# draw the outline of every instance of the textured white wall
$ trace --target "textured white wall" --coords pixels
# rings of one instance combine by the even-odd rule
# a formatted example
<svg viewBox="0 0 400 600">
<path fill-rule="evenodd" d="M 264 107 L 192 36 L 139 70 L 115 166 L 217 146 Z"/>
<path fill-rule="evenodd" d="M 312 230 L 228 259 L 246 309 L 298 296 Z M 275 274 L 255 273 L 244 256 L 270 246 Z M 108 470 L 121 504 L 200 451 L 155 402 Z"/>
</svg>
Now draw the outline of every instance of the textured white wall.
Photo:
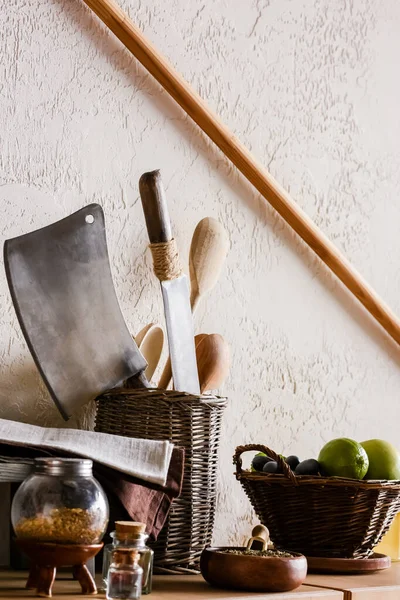
<svg viewBox="0 0 400 600">
<path fill-rule="evenodd" d="M 265 442 L 277 451 L 314 457 L 323 443 L 334 436 L 383 437 L 399 445 L 398 432 L 400 372 L 400 352 L 311 253 L 267 206 L 79 0 L 10 0 L 0 5 L 0 207 L 2 240 L 52 222 L 93 201 L 102 203 L 106 214 L 110 252 L 117 291 L 127 321 L 132 331 L 163 317 L 158 285 L 150 273 L 151 266 L 137 186 L 141 172 L 160 167 L 167 188 L 171 214 L 182 255 L 186 259 L 193 229 L 202 216 L 214 216 L 230 231 L 231 252 L 220 283 L 199 310 L 196 330 L 221 333 L 231 342 L 233 358 L 232 375 L 223 392 L 229 396 L 221 455 L 221 484 L 215 541 L 242 540 L 254 518 L 232 472 L 231 456 L 236 445 L 246 442 Z M 122 6 L 247 145 L 392 306 L 400 314 L 399 226 L 400 216 L 400 136 L 398 58 L 400 54 L 400 4 L 395 0 L 248 0 L 185 1 L 121 0 Z M 2 270 L 0 274 L 0 416 L 43 424 L 64 424 L 45 393 L 17 324 Z M 83 424 L 88 417 L 79 414 L 70 425 Z"/>
</svg>

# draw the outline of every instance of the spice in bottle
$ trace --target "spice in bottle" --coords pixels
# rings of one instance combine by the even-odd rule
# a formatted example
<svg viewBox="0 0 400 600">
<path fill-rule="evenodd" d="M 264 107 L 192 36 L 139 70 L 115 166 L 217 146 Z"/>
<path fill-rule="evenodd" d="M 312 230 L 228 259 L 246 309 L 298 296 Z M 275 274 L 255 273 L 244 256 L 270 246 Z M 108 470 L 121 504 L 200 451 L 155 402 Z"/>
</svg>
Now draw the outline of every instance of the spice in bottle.
<svg viewBox="0 0 400 600">
<path fill-rule="evenodd" d="M 104 547 L 103 560 L 103 588 L 107 589 L 107 581 L 112 552 L 119 548 L 126 548 L 137 551 L 139 555 L 139 565 L 143 568 L 142 589 L 142 595 L 150 594 L 152 588 L 153 558 L 154 552 L 146 544 L 148 536 L 145 532 L 145 523 L 129 521 L 116 521 L 115 526 L 115 531 L 110 534 L 113 540 L 112 544 L 108 544 Z"/>
<path fill-rule="evenodd" d="M 139 555 L 137 551 L 126 548 L 118 548 L 113 551 L 111 555 L 111 562 L 108 574 L 106 594 L 107 600 L 136 600 L 141 597 L 143 569 L 138 565 Z"/>
</svg>

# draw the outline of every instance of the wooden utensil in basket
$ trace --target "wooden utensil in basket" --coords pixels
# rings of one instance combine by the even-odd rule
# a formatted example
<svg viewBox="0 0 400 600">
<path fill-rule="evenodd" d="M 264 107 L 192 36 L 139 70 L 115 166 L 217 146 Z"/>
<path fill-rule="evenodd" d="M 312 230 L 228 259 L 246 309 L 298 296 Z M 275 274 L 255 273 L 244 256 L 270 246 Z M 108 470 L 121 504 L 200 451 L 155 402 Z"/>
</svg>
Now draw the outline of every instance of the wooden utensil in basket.
<svg viewBox="0 0 400 600">
<path fill-rule="evenodd" d="M 222 336 L 218 334 L 198 334 L 195 338 L 196 354 L 199 378 L 200 388 L 201 393 L 213 390 L 218 390 L 228 377 L 230 366 L 230 350 L 229 346 Z"/>
<path fill-rule="evenodd" d="M 400 510 L 400 481 L 387 481 L 359 480 L 334 477 L 308 476 L 295 476 L 282 457 L 264 445 L 252 444 L 237 447 L 233 459 L 236 466 L 236 478 L 242 485 L 260 521 L 269 529 L 271 540 L 277 548 L 301 553 L 308 556 L 347 558 L 368 558 L 390 526 L 395 516 Z M 271 474 L 242 470 L 242 454 L 248 451 L 261 451 L 278 462 L 282 474 Z"/>
</svg>

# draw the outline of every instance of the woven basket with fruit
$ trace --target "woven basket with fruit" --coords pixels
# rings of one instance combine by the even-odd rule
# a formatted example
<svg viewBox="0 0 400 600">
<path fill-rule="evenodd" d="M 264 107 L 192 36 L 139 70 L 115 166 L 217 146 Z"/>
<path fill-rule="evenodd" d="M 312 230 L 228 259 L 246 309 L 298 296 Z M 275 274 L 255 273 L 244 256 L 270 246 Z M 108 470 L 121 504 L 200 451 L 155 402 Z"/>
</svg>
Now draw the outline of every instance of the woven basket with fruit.
<svg viewBox="0 0 400 600">
<path fill-rule="evenodd" d="M 327 443 L 321 450 L 318 460 L 310 459 L 300 462 L 296 456 L 283 457 L 262 444 L 239 446 L 235 453 L 236 477 L 241 483 L 255 511 L 262 523 L 269 528 L 271 539 L 277 547 L 311 556 L 345 558 L 367 558 L 389 528 L 395 516 L 400 510 L 400 455 L 392 445 L 379 439 L 361 443 L 345 438 L 340 438 Z M 242 454 L 248 451 L 258 451 L 249 470 L 242 469 Z"/>
</svg>

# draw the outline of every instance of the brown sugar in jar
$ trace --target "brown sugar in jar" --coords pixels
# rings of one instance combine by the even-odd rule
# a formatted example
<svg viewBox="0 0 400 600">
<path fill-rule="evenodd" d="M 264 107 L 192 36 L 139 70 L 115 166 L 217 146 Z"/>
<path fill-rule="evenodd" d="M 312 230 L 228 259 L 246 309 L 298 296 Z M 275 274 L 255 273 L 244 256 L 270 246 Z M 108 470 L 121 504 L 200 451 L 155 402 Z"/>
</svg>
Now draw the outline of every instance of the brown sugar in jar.
<svg viewBox="0 0 400 600">
<path fill-rule="evenodd" d="M 14 497 L 12 508 L 12 522 L 17 537 L 39 542 L 48 542 L 68 544 L 93 544 L 99 542 L 103 536 L 108 522 L 108 503 L 104 492 L 100 485 L 92 476 L 92 460 L 40 458 L 35 461 L 35 471 L 22 484 Z"/>
</svg>

